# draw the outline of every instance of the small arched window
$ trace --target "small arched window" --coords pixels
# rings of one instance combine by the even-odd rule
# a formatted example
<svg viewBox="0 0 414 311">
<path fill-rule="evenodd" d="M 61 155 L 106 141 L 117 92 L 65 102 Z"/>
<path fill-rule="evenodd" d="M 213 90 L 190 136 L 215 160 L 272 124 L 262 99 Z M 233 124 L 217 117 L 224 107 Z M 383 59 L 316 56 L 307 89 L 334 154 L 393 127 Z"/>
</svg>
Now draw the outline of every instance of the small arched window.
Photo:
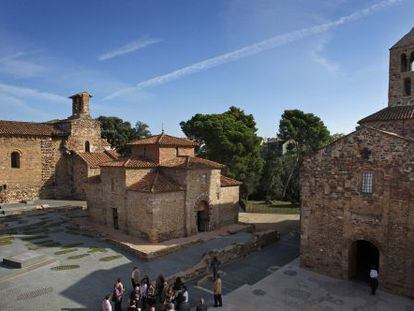
<svg viewBox="0 0 414 311">
<path fill-rule="evenodd" d="M 11 168 L 20 168 L 20 156 L 19 152 L 12 152 L 11 155 Z"/>
<path fill-rule="evenodd" d="M 88 152 L 89 154 L 90 150 L 90 143 L 91 142 L 87 141 L 85 143 L 85 152 Z"/>
<path fill-rule="evenodd" d="M 401 72 L 406 72 L 408 69 L 408 61 L 407 56 L 404 52 L 402 55 L 401 53 Z"/>
<path fill-rule="evenodd" d="M 405 80 L 404 78 L 404 95 L 407 96 L 411 96 L 411 80 L 410 78 L 406 78 Z"/>
<path fill-rule="evenodd" d="M 412 52 L 410 56 L 409 67 L 409 71 L 414 71 L 414 52 Z"/>
</svg>

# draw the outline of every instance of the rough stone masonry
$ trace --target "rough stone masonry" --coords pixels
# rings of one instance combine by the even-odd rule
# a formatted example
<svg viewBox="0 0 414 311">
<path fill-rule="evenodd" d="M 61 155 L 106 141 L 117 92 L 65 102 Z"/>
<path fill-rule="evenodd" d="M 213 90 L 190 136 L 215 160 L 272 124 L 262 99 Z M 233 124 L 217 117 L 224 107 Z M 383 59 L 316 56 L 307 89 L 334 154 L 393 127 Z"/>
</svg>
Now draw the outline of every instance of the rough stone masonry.
<svg viewBox="0 0 414 311">
<path fill-rule="evenodd" d="M 414 67 L 414 28 L 390 49 L 389 96 L 389 106 L 359 121 L 356 130 L 304 159 L 300 173 L 302 201 L 301 206 L 301 266 L 328 275 L 344 279 L 367 279 L 372 265 L 379 269 L 379 281 L 382 286 L 392 292 L 414 297 L 414 99 L 413 95 Z"/>
</svg>

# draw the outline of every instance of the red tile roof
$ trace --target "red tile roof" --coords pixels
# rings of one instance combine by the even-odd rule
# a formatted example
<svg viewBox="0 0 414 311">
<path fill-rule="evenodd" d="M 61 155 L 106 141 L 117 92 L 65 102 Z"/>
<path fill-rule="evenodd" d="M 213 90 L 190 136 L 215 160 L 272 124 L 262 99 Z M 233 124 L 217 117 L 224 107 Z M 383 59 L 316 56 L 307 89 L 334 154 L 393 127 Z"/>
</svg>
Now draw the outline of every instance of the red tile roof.
<svg viewBox="0 0 414 311">
<path fill-rule="evenodd" d="M 15 135 L 32 136 L 67 136 L 68 134 L 61 130 L 56 126 L 52 124 L 48 123 L 23 122 L 12 121 L 8 121 L 0 120 L 0 135 L 4 135 L 11 136 Z"/>
<path fill-rule="evenodd" d="M 358 123 L 362 123 L 376 121 L 404 120 L 413 119 L 414 119 L 414 106 L 396 106 L 392 107 L 387 107 L 358 121 Z"/>
<path fill-rule="evenodd" d="M 226 166 L 216 162 L 201 158 L 197 157 L 185 156 L 181 156 L 183 157 L 177 157 L 173 159 L 165 161 L 160 164 L 161 167 L 173 168 L 194 169 L 205 169 L 203 168 L 212 169 L 221 169 L 225 167 Z"/>
<path fill-rule="evenodd" d="M 227 187 L 240 186 L 242 183 L 239 181 L 225 176 L 221 175 L 220 182 L 221 180 L 221 187 Z"/>
<path fill-rule="evenodd" d="M 134 184 L 129 187 L 128 190 L 133 191 L 151 193 L 175 192 L 179 191 L 183 191 L 184 189 L 169 177 L 157 171 L 158 172 L 151 172 L 147 174 L 140 180 Z"/>
<path fill-rule="evenodd" d="M 134 169 L 147 168 L 151 168 L 159 166 L 156 163 L 143 160 L 135 158 L 120 158 L 113 161 L 103 163 L 99 166 L 104 167 L 121 167 Z"/>
<path fill-rule="evenodd" d="M 101 164 L 114 160 L 114 157 L 105 152 L 78 152 L 80 153 L 76 153 L 81 157 L 81 159 L 85 161 L 90 168 L 99 168 Z"/>
<path fill-rule="evenodd" d="M 137 140 L 130 143 L 128 144 L 131 145 L 153 145 L 166 146 L 170 146 L 177 147 L 175 146 L 188 147 L 193 147 L 197 146 L 197 143 L 189 139 L 185 138 L 176 137 L 165 134 L 159 134 L 161 135 L 157 135 L 142 139 Z"/>
</svg>

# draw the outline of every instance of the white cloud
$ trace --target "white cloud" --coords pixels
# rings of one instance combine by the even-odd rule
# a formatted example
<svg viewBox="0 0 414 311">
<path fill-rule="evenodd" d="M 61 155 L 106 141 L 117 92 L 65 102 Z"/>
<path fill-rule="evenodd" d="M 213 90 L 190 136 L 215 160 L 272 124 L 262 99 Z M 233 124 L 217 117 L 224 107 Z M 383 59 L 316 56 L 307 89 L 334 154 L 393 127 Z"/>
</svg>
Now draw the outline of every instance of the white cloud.
<svg viewBox="0 0 414 311">
<path fill-rule="evenodd" d="M 275 36 L 263 41 L 255 43 L 233 51 L 214 57 L 205 60 L 185 67 L 166 74 L 161 75 L 139 83 L 135 86 L 122 89 L 107 96 L 103 100 L 109 100 L 120 96 L 130 92 L 135 89 L 140 89 L 157 86 L 196 73 L 231 62 L 275 48 L 293 42 L 331 30 L 349 22 L 362 18 L 371 14 L 380 9 L 399 3 L 404 0 L 383 0 L 364 9 L 359 10 L 349 15 L 344 16 L 336 20 L 314 26 Z"/>
<path fill-rule="evenodd" d="M 10 107 L 11 106 L 20 111 L 21 113 L 25 114 L 34 118 L 38 118 L 51 119 L 58 117 L 54 114 L 48 113 L 43 110 L 39 110 L 34 108 L 27 104 L 24 100 L 10 96 L 6 94 L 0 93 L 0 106 L 4 106 L 4 110 L 2 110 L 6 113 L 6 117 Z"/>
<path fill-rule="evenodd" d="M 17 52 L 17 53 L 0 58 L 0 72 L 10 74 L 18 77 L 27 78 L 39 75 L 47 70 L 47 68 L 41 65 L 26 60 L 22 60 L 21 57 L 24 55 L 30 54 L 25 52 Z"/>
<path fill-rule="evenodd" d="M 44 92 L 39 91 L 35 89 L 28 88 L 7 84 L 0 83 L 0 95 L 7 95 L 17 99 L 29 99 L 46 101 L 70 104 L 70 100 L 67 98 L 56 94 Z"/>
<path fill-rule="evenodd" d="M 319 64 L 323 67 L 330 72 L 334 72 L 332 73 L 338 72 L 339 69 L 339 65 L 330 60 L 323 55 L 325 50 L 326 41 L 321 41 L 320 43 L 316 45 L 314 49 L 310 51 L 311 59 L 314 61 Z"/>
<path fill-rule="evenodd" d="M 152 45 L 161 41 L 160 39 L 159 39 L 143 37 L 135 41 L 129 43 L 116 49 L 104 53 L 99 56 L 98 59 L 102 61 L 126 54 L 131 53 L 135 51 Z"/>
</svg>

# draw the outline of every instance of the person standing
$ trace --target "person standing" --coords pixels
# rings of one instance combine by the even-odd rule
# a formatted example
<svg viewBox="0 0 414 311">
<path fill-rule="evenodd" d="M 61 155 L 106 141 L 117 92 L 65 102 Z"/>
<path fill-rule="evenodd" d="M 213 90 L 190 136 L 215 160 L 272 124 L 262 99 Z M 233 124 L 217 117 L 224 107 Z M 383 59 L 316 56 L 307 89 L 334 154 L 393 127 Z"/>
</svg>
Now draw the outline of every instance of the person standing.
<svg viewBox="0 0 414 311">
<path fill-rule="evenodd" d="M 109 300 L 111 297 L 110 293 L 109 295 L 108 293 L 104 298 L 103 302 L 102 303 L 102 310 L 105 311 L 112 311 L 112 306 Z"/>
<path fill-rule="evenodd" d="M 135 288 L 140 285 L 140 269 L 139 271 L 138 267 L 134 267 L 131 276 L 131 280 L 132 288 L 136 289 Z"/>
<path fill-rule="evenodd" d="M 216 281 L 218 270 L 219 272 L 220 264 L 221 264 L 217 257 L 215 256 L 212 261 L 210 265 L 213 273 L 213 281 Z"/>
<path fill-rule="evenodd" d="M 376 291 L 379 285 L 378 278 L 378 272 L 375 268 L 373 265 L 370 271 L 370 279 L 371 295 L 375 295 L 376 293 Z"/>
<path fill-rule="evenodd" d="M 217 274 L 217 277 L 214 283 L 213 294 L 214 292 L 214 307 L 222 307 L 222 282 L 220 274 Z"/>
<path fill-rule="evenodd" d="M 201 298 L 196 308 L 196 311 L 207 311 L 207 305 L 205 303 L 204 298 Z"/>
<path fill-rule="evenodd" d="M 122 309 L 122 298 L 125 290 L 120 278 L 118 278 L 116 283 L 115 284 L 114 294 L 115 298 L 115 311 L 121 311 Z"/>
</svg>

